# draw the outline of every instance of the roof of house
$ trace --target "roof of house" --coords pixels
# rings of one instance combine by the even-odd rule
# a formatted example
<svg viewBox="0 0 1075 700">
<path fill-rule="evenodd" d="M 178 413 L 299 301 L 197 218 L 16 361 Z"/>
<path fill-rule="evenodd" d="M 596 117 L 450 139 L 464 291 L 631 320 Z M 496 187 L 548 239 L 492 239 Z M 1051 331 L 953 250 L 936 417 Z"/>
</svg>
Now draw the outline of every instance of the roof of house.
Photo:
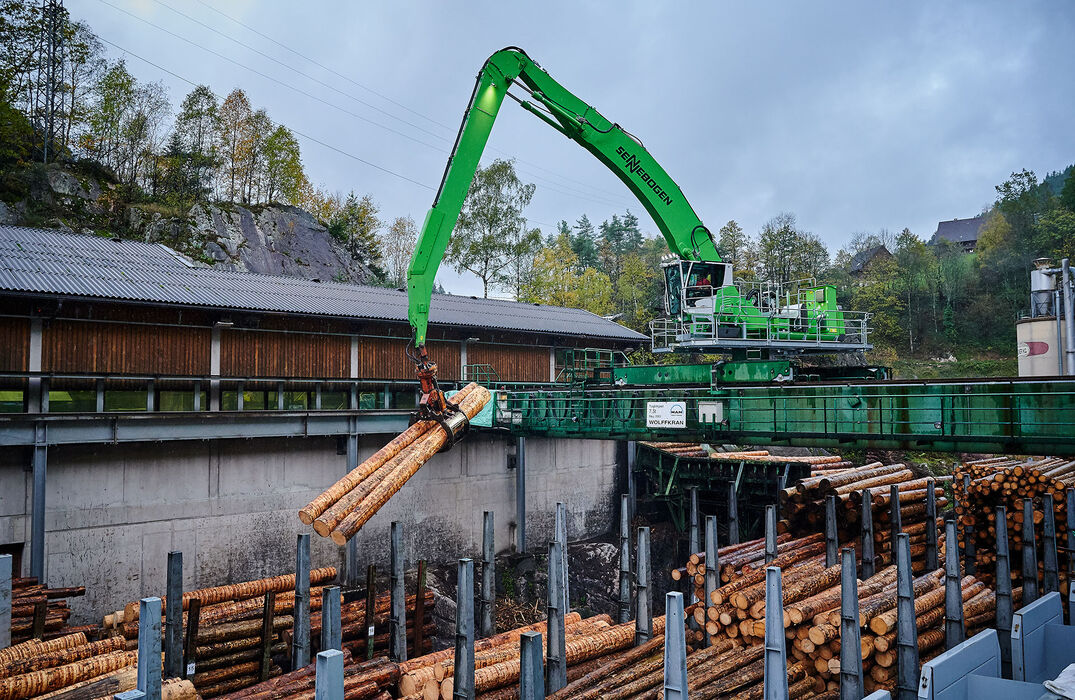
<svg viewBox="0 0 1075 700">
<path fill-rule="evenodd" d="M 930 243 L 935 244 L 942 240 L 946 240 L 956 243 L 972 243 L 977 241 L 979 232 L 986 220 L 984 214 L 976 217 L 939 222 L 937 229 Z"/>
<path fill-rule="evenodd" d="M 892 255 L 883 244 L 859 252 L 852 258 L 850 266 L 850 272 L 854 273 L 862 271 L 868 263 L 874 259 L 877 255 L 883 251 L 887 255 Z"/>
<path fill-rule="evenodd" d="M 53 295 L 211 308 L 408 322 L 406 293 L 392 289 L 288 277 L 226 271 L 195 266 L 189 259 L 163 245 L 22 227 L 0 226 L 0 290 L 41 295 Z M 435 294 L 431 302 L 430 324 L 610 339 L 638 342 L 646 336 L 585 310 L 473 297 Z"/>
</svg>

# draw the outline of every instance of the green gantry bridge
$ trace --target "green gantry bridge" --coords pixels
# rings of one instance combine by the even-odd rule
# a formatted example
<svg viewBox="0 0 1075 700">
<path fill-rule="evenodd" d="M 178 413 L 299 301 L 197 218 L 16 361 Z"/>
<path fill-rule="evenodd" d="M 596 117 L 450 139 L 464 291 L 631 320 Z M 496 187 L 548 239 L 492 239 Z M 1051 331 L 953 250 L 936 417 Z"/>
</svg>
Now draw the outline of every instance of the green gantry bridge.
<svg viewBox="0 0 1075 700">
<path fill-rule="evenodd" d="M 851 382 L 643 388 L 587 385 L 513 389 L 498 392 L 492 424 L 522 436 L 606 439 L 696 441 L 720 444 L 923 450 L 1075 456 L 1075 378 L 1024 379 Z"/>
</svg>

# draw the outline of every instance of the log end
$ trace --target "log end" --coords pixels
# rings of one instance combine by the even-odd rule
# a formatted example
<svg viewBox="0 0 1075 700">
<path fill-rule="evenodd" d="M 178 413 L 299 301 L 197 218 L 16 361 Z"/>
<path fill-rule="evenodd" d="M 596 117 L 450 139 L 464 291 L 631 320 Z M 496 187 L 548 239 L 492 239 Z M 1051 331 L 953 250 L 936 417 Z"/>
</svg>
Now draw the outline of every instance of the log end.
<svg viewBox="0 0 1075 700">
<path fill-rule="evenodd" d="M 333 542 L 340 546 L 345 546 L 349 538 L 342 532 L 338 530 L 331 531 L 331 538 Z"/>
</svg>

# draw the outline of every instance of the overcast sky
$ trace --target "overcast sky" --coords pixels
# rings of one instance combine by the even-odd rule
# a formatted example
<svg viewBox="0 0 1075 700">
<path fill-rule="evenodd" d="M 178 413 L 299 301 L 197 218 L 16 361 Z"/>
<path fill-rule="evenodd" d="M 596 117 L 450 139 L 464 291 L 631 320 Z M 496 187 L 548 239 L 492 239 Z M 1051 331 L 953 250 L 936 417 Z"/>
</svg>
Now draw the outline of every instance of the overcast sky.
<svg viewBox="0 0 1075 700">
<path fill-rule="evenodd" d="M 309 0 L 67 0 L 68 9 L 106 40 L 160 66 L 127 56 L 128 66 L 140 80 L 163 80 L 176 106 L 191 86 L 165 70 L 222 94 L 239 85 L 272 119 L 349 155 L 300 137 L 309 177 L 328 189 L 372 194 L 386 219 L 409 214 L 420 225 L 431 201 L 476 74 L 489 54 L 509 44 L 522 47 L 564 86 L 639 137 L 682 189 L 702 219 L 713 232 L 731 218 L 753 234 L 773 215 L 788 210 L 835 251 L 855 232 L 908 228 L 927 240 L 940 220 L 977 215 L 993 201 L 995 185 L 1024 166 L 1041 176 L 1075 161 L 1075 2 L 682 2 L 336 2 Z M 640 216 L 647 233 L 657 230 L 627 189 L 593 157 L 508 100 L 494 129 L 486 155 L 515 157 L 521 176 L 538 187 L 527 217 L 547 233 L 557 221 L 587 214 L 594 224 L 628 208 Z M 478 280 L 448 272 L 441 279 L 451 293 L 481 293 Z M 139 17 L 198 44 L 202 49 L 143 22 Z M 404 177 L 387 174 L 352 155 Z M 113 59 L 124 53 L 109 45 Z"/>
</svg>

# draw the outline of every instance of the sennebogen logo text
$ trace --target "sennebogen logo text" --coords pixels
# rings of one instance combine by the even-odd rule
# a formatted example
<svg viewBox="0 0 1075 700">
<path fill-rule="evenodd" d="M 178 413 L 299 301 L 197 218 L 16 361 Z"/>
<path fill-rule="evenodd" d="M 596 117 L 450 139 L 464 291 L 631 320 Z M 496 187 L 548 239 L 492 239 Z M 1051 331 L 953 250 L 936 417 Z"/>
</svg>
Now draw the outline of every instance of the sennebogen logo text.
<svg viewBox="0 0 1075 700">
<path fill-rule="evenodd" d="M 670 197 L 646 171 L 642 168 L 641 164 L 636 156 L 628 152 L 622 147 L 617 147 L 617 153 L 625 162 L 626 168 L 649 186 L 654 192 L 660 200 L 664 201 L 667 205 L 671 205 L 672 201 Z"/>
</svg>

